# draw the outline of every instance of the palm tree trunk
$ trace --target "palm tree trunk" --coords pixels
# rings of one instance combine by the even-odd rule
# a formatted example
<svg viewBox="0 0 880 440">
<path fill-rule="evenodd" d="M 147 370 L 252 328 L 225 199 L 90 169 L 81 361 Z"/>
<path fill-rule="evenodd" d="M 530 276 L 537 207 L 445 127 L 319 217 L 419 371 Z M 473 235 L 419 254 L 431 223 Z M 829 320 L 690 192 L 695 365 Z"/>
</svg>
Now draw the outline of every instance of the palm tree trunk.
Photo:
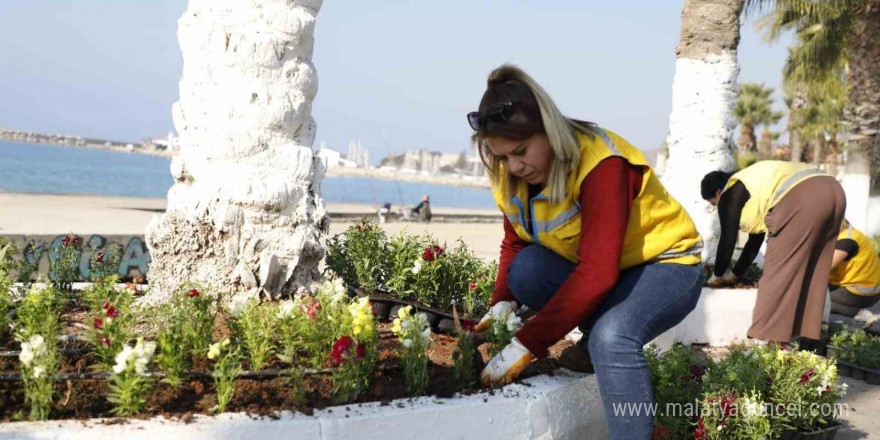
<svg viewBox="0 0 880 440">
<path fill-rule="evenodd" d="M 865 2 L 864 7 L 854 25 L 848 51 L 850 69 L 848 78 L 849 92 L 849 102 L 845 112 L 845 119 L 848 123 L 846 153 L 846 172 L 843 183 L 847 196 L 847 217 L 855 227 L 865 230 L 868 225 L 867 211 L 870 194 L 880 192 L 880 0 L 870 0 Z"/>
<path fill-rule="evenodd" d="M 801 135 L 800 131 L 803 124 L 803 117 L 801 113 L 806 106 L 807 102 L 807 98 L 806 93 L 802 90 L 796 90 L 793 94 L 790 114 L 788 124 L 790 136 L 790 162 L 802 162 L 803 158 L 804 146 L 803 144 L 804 140 Z"/>
<path fill-rule="evenodd" d="M 755 130 L 754 126 L 746 124 L 741 124 L 741 131 L 738 146 L 739 153 L 749 153 L 755 150 Z"/>
<path fill-rule="evenodd" d="M 720 229 L 716 214 L 707 209 L 708 205 L 701 197 L 699 189 L 701 180 L 709 171 L 720 170 L 733 171 L 734 163 L 731 151 L 736 123 L 734 108 L 738 90 L 737 79 L 739 71 L 737 49 L 740 38 L 740 16 L 746 0 L 685 0 L 682 15 L 680 42 L 676 49 L 676 64 L 673 88 L 673 102 L 668 140 L 669 154 L 663 179 L 665 185 L 672 195 L 682 204 L 696 224 L 704 240 L 703 261 L 714 261 Z"/>
<path fill-rule="evenodd" d="M 174 124 L 181 141 L 180 155 L 172 160 L 171 173 L 176 182 L 168 194 L 167 212 L 150 223 L 145 236 L 152 256 L 150 271 L 150 303 L 168 300 L 182 282 L 189 281 L 220 287 L 229 292 L 244 291 L 254 295 L 264 292 L 273 297 L 290 293 L 319 279 L 318 265 L 324 254 L 319 238 L 326 226 L 326 214 L 319 190 L 325 166 L 312 152 L 316 127 L 310 108 L 317 91 L 317 74 L 311 62 L 315 19 L 323 0 L 191 0 L 179 22 L 178 36 L 184 63 L 179 100 L 173 107 Z"/>
<path fill-rule="evenodd" d="M 758 145 L 759 152 L 760 158 L 764 160 L 772 158 L 772 148 L 773 136 L 769 129 L 765 128 L 762 132 Z"/>
<path fill-rule="evenodd" d="M 812 163 L 818 167 L 824 160 L 824 151 L 825 139 L 824 133 L 818 135 L 815 140 L 813 144 Z"/>
</svg>

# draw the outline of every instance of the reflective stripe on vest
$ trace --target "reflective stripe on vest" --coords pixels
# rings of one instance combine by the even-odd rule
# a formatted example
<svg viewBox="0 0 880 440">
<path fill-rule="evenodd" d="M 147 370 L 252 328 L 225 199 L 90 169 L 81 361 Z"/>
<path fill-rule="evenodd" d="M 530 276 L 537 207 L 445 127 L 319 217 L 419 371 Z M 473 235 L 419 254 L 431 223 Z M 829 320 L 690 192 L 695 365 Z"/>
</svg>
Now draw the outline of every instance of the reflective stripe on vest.
<svg viewBox="0 0 880 440">
<path fill-rule="evenodd" d="M 777 190 L 771 203 L 771 205 L 775 205 L 779 200 L 779 199 L 786 191 L 786 190 L 796 182 L 806 177 L 817 174 L 828 174 L 818 169 L 808 169 L 796 173 L 786 180 Z"/>
<path fill-rule="evenodd" d="M 689 249 L 681 252 L 674 252 L 668 251 L 663 253 L 656 258 L 656 260 L 668 259 L 675 258 L 692 255 L 698 255 L 702 253 L 703 249 L 702 241 L 701 241 Z"/>
</svg>

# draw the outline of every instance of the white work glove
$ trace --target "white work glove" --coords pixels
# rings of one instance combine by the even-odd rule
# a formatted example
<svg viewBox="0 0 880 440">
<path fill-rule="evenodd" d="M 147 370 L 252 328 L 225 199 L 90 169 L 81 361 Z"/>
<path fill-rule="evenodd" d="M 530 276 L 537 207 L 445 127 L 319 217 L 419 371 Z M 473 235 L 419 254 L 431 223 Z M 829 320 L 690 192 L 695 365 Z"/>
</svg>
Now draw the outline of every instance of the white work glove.
<svg viewBox="0 0 880 440">
<path fill-rule="evenodd" d="M 729 270 L 724 273 L 723 277 L 718 277 L 713 274 L 710 278 L 707 283 L 711 287 L 717 287 L 725 285 L 733 285 L 738 281 L 738 277 Z"/>
<path fill-rule="evenodd" d="M 474 332 L 479 333 L 488 330 L 492 323 L 494 317 L 502 315 L 506 316 L 508 312 L 515 312 L 517 308 L 516 302 L 512 301 L 499 301 L 488 311 L 475 327 Z"/>
<path fill-rule="evenodd" d="M 533 357 L 527 348 L 520 343 L 515 336 L 508 345 L 498 354 L 492 358 L 483 370 L 481 376 L 481 382 L 485 385 L 503 385 L 515 380 L 530 363 Z"/>
</svg>

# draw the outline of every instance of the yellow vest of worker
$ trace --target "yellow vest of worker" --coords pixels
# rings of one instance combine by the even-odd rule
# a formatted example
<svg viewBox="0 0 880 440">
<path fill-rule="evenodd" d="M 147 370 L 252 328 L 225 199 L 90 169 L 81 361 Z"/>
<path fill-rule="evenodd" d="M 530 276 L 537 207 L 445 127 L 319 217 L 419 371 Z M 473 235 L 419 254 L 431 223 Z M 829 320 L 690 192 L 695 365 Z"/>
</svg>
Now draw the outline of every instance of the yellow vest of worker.
<svg viewBox="0 0 880 440">
<path fill-rule="evenodd" d="M 640 192 L 634 200 L 626 231 L 620 265 L 621 270 L 649 262 L 665 262 L 691 265 L 699 263 L 702 249 L 702 241 L 690 217 L 678 202 L 669 195 L 647 163 L 642 153 L 622 138 L 611 132 L 596 128 L 595 136 L 577 134 L 580 145 L 580 167 L 569 175 L 565 200 L 557 203 L 550 202 L 547 188 L 529 201 L 528 194 L 528 183 L 521 179 L 514 195 L 509 198 L 493 185 L 493 192 L 496 202 L 520 238 L 528 242 L 540 244 L 572 262 L 577 263 L 581 226 L 580 188 L 584 179 L 602 160 L 613 156 L 622 157 L 631 164 L 645 167 Z M 507 175 L 502 166 L 499 182 L 507 182 Z M 592 206 L 588 209 L 602 209 L 602 206 Z"/>
<path fill-rule="evenodd" d="M 828 284 L 845 287 L 847 291 L 857 295 L 870 296 L 880 294 L 880 260 L 871 240 L 859 231 L 855 229 L 850 226 L 842 230 L 837 240 L 849 239 L 854 240 L 858 246 L 858 251 L 852 259 L 845 261 L 831 271 Z"/>
<path fill-rule="evenodd" d="M 725 191 L 737 182 L 742 182 L 751 196 L 743 208 L 739 227 L 741 231 L 751 234 L 767 233 L 765 218 L 770 209 L 776 205 L 789 191 L 799 183 L 809 178 L 828 175 L 811 165 L 802 163 L 795 163 L 783 161 L 760 161 L 732 175 L 725 187 Z"/>
</svg>

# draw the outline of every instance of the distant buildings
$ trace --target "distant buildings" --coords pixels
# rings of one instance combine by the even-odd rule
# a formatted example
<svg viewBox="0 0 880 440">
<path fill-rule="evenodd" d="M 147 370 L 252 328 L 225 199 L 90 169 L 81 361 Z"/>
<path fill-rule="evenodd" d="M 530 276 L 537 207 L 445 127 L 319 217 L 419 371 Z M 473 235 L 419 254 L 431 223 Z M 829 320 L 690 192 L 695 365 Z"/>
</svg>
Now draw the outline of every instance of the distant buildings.
<svg viewBox="0 0 880 440">
<path fill-rule="evenodd" d="M 362 147 L 359 140 L 351 140 L 349 143 L 348 154 L 346 157 L 349 161 L 354 162 L 358 168 L 369 168 L 369 155 L 367 150 Z"/>
<path fill-rule="evenodd" d="M 444 153 L 422 149 L 386 156 L 380 163 L 380 170 L 387 171 L 394 171 L 404 174 L 418 174 L 428 176 L 464 176 L 481 177 L 485 176 L 485 169 L 478 155 L 469 155 L 465 152 L 457 153 Z"/>
</svg>

